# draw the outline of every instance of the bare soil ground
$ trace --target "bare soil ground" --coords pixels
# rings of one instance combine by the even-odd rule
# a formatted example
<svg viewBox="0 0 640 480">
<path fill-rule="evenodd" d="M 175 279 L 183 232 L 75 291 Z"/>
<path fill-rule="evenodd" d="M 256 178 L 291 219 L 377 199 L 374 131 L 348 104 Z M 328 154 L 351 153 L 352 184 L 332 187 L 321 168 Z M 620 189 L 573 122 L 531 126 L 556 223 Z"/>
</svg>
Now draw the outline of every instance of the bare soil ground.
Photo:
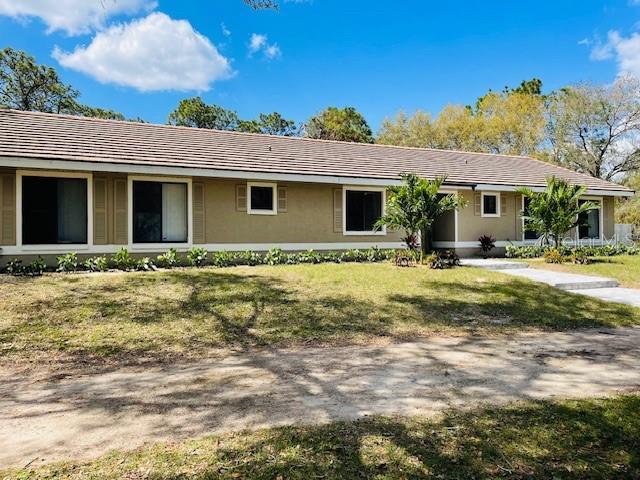
<svg viewBox="0 0 640 480">
<path fill-rule="evenodd" d="M 499 404 L 518 399 L 581 398 L 640 388 L 640 328 L 621 328 L 526 334 L 508 337 L 434 337 L 411 343 L 341 347 L 273 348 L 232 353 L 196 362 L 122 368 L 101 373 L 79 372 L 69 376 L 18 371 L 8 366 L 0 367 L 0 468 L 31 466 L 58 460 L 92 458 L 112 449 L 132 449 L 145 443 L 202 436 L 227 431 L 297 423 L 308 424 L 380 414 L 434 414 L 450 407 L 471 407 L 481 403 Z"/>
</svg>

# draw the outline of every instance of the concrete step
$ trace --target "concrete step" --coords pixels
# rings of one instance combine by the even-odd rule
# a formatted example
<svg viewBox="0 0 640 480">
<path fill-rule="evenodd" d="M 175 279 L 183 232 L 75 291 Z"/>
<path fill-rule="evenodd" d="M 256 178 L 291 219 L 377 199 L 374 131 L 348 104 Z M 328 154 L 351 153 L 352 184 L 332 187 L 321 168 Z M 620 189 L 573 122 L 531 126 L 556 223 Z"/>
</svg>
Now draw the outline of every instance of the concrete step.
<svg viewBox="0 0 640 480">
<path fill-rule="evenodd" d="M 497 259 L 476 259 L 473 258 L 469 259 L 461 259 L 461 265 L 465 266 L 482 268 L 492 270 L 526 269 L 529 265 L 524 262 L 520 262 Z"/>
<path fill-rule="evenodd" d="M 505 270 L 504 273 L 529 279 L 530 280 L 541 282 L 562 290 L 580 290 L 610 288 L 614 288 L 619 286 L 618 281 L 610 278 L 557 272 L 547 270 L 523 268 L 524 269 L 517 269 Z"/>
<path fill-rule="evenodd" d="M 638 307 L 640 307 L 640 290 L 617 287 L 619 288 L 600 288 L 592 289 L 570 290 L 575 293 L 598 298 L 602 300 L 621 303 Z"/>
</svg>

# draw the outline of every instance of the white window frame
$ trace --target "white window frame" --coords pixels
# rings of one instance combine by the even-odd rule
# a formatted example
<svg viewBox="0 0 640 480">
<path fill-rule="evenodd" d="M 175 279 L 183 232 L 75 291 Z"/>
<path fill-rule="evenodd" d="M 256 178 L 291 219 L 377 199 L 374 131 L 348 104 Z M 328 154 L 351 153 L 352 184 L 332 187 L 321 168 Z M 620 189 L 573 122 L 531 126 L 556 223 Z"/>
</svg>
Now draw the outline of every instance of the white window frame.
<svg viewBox="0 0 640 480">
<path fill-rule="evenodd" d="M 187 177 L 170 177 L 148 176 L 134 176 L 130 175 L 128 178 L 128 207 L 128 220 L 128 244 L 131 250 L 146 250 L 150 251 L 157 250 L 166 250 L 170 248 L 190 248 L 193 244 L 193 214 L 192 191 L 192 179 Z M 133 181 L 169 183 L 183 183 L 187 185 L 187 242 L 182 242 L 139 243 L 133 243 Z"/>
<path fill-rule="evenodd" d="M 247 214 L 254 215 L 277 215 L 277 204 L 278 200 L 277 193 L 277 183 L 265 182 L 247 182 Z M 265 209 L 251 209 L 251 203 L 252 187 L 261 187 L 272 188 L 273 202 L 273 208 L 269 210 Z"/>
<path fill-rule="evenodd" d="M 28 170 L 16 170 L 16 249 L 25 253 L 32 252 L 46 253 L 50 252 L 55 253 L 62 252 L 90 250 L 93 246 L 94 229 L 93 228 L 93 176 L 91 172 L 48 171 Z M 36 177 L 65 178 L 77 178 L 86 179 L 87 183 L 87 243 L 81 244 L 34 244 L 24 245 L 22 227 L 23 214 L 22 209 L 23 205 L 22 198 L 22 179 L 27 176 Z"/>
<path fill-rule="evenodd" d="M 382 187 L 354 186 L 343 186 L 342 197 L 342 225 L 343 235 L 348 236 L 354 236 L 358 235 L 363 236 L 383 236 L 387 234 L 387 229 L 385 225 L 380 229 L 376 231 L 347 231 L 347 213 L 346 204 L 348 191 L 362 191 L 381 192 L 382 196 L 382 216 L 384 216 L 386 211 L 386 188 Z"/>
<path fill-rule="evenodd" d="M 603 241 L 604 237 L 604 219 L 603 215 L 604 209 L 604 202 L 603 197 L 585 196 L 578 199 L 584 201 L 591 201 L 599 203 L 599 230 L 597 238 L 589 238 L 581 239 L 579 236 L 579 227 L 575 227 L 575 235 L 576 243 L 584 242 Z"/>
<path fill-rule="evenodd" d="M 481 217 L 488 218 L 496 218 L 501 216 L 501 196 L 499 192 L 481 192 Z M 485 196 L 496 196 L 496 214 L 485 213 L 484 208 L 484 200 Z"/>
</svg>

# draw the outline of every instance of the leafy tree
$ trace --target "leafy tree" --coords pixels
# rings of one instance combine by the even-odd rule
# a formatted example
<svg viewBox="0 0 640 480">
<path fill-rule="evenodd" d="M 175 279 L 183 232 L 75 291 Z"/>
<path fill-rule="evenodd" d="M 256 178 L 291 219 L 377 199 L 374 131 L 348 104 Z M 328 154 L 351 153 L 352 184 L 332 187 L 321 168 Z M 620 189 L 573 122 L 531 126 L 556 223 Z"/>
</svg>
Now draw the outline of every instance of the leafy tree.
<svg viewBox="0 0 640 480">
<path fill-rule="evenodd" d="M 261 113 L 257 120 L 240 120 L 238 123 L 238 130 L 243 132 L 258 133 L 282 136 L 296 136 L 299 134 L 299 130 L 295 122 L 295 121 L 283 118 L 281 114 L 277 112 L 267 114 Z"/>
<path fill-rule="evenodd" d="M 63 83 L 54 68 L 36 64 L 34 57 L 28 55 L 24 52 L 7 47 L 0 51 L 0 106 L 20 110 L 54 113 L 76 113 L 79 92 L 69 85 Z"/>
<path fill-rule="evenodd" d="M 640 168 L 640 80 L 633 77 L 621 77 L 609 86 L 580 85 L 562 89 L 551 96 L 549 110 L 550 119 L 548 128 L 553 160 L 563 166 L 597 177 L 610 180 Z"/>
<path fill-rule="evenodd" d="M 466 202 L 462 197 L 456 194 L 442 195 L 439 191 L 446 177 L 440 177 L 433 180 L 428 180 L 421 178 L 414 174 L 402 174 L 403 185 L 389 188 L 389 193 L 384 216 L 380 218 L 376 224 L 376 228 L 381 228 L 386 225 L 391 228 L 404 230 L 406 235 L 403 239 L 410 249 L 414 246 L 419 232 L 422 239 L 421 244 L 421 260 L 430 249 L 430 237 L 433 224 L 435 220 L 445 213 L 463 207 Z"/>
<path fill-rule="evenodd" d="M 617 203 L 615 210 L 616 218 L 616 222 L 619 223 L 634 224 L 636 232 L 640 232 L 640 173 L 636 173 L 629 177 L 624 183 L 631 188 L 635 190 L 636 193 L 634 197 L 620 199 Z"/>
<path fill-rule="evenodd" d="M 11 48 L 0 49 L 0 107 L 29 111 L 37 111 L 49 113 L 60 113 L 91 117 L 120 120 L 126 119 L 121 113 L 106 109 L 84 105 L 78 102 L 79 92 L 71 86 L 62 82 L 54 68 L 37 64 L 35 58 L 22 51 L 18 51 Z"/>
<path fill-rule="evenodd" d="M 249 6 L 256 10 L 263 9 L 273 9 L 278 10 L 279 6 L 278 2 L 274 0 L 243 0 L 244 3 Z"/>
<path fill-rule="evenodd" d="M 344 141 L 350 142 L 373 143 L 373 135 L 370 127 L 362 114 L 352 107 L 346 107 L 341 109 L 336 107 L 329 107 L 317 115 L 311 117 L 305 127 L 305 136 L 309 138 Z"/>
<path fill-rule="evenodd" d="M 572 185 L 565 181 L 554 176 L 547 179 L 547 188 L 541 192 L 535 192 L 529 188 L 521 188 L 516 191 L 529 198 L 528 214 L 522 214 L 528 228 L 534 231 L 543 238 L 548 245 L 550 238 L 554 239 L 555 247 L 559 248 L 564 235 L 581 224 L 582 215 L 599 207 L 596 203 L 587 201 L 581 202 L 580 199 L 588 189 L 584 186 Z"/>
<path fill-rule="evenodd" d="M 172 125 L 223 130 L 237 130 L 239 120 L 236 111 L 227 110 L 217 105 L 206 104 L 200 96 L 181 100 L 175 110 L 169 114 L 168 123 Z"/>
<path fill-rule="evenodd" d="M 537 78 L 522 82 L 520 86 L 514 89 L 507 88 L 501 93 L 489 92 L 478 99 L 475 107 L 456 105 L 449 105 L 443 109 L 437 117 L 433 118 L 427 113 L 419 111 L 409 118 L 402 112 L 393 119 L 384 119 L 376 143 L 407 146 L 448 149 L 507 154 L 530 155 L 537 153 L 544 141 L 546 122 L 544 97 L 540 95 L 541 83 Z"/>
</svg>

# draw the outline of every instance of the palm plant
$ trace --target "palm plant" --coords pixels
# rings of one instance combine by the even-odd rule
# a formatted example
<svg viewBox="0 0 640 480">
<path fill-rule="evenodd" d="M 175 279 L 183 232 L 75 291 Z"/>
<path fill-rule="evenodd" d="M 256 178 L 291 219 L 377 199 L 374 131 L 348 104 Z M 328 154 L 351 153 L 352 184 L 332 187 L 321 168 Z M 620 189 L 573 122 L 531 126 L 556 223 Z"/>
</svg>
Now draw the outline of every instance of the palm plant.
<svg viewBox="0 0 640 480">
<path fill-rule="evenodd" d="M 529 188 L 521 188 L 516 191 L 529 198 L 527 213 L 523 212 L 522 217 L 525 221 L 528 229 L 533 230 L 544 239 L 546 244 L 550 243 L 550 238 L 554 238 L 555 248 L 559 248 L 562 238 L 566 233 L 581 224 L 581 215 L 599 207 L 595 202 L 581 201 L 581 197 L 586 193 L 587 187 L 578 185 L 572 185 L 565 181 L 554 176 L 547 179 L 547 188 L 541 192 L 535 192 Z"/>
<path fill-rule="evenodd" d="M 419 233 L 421 237 L 421 261 L 430 249 L 430 234 L 435 220 L 445 213 L 463 207 L 467 201 L 457 194 L 444 194 L 439 193 L 440 188 L 445 181 L 445 177 L 439 177 L 433 180 L 428 180 L 421 178 L 414 174 L 402 174 L 403 185 L 390 188 L 387 200 L 385 215 L 380 218 L 376 224 L 376 229 L 385 226 L 391 228 L 404 230 L 406 235 L 403 240 L 410 249 L 415 249 L 416 241 Z"/>
</svg>

